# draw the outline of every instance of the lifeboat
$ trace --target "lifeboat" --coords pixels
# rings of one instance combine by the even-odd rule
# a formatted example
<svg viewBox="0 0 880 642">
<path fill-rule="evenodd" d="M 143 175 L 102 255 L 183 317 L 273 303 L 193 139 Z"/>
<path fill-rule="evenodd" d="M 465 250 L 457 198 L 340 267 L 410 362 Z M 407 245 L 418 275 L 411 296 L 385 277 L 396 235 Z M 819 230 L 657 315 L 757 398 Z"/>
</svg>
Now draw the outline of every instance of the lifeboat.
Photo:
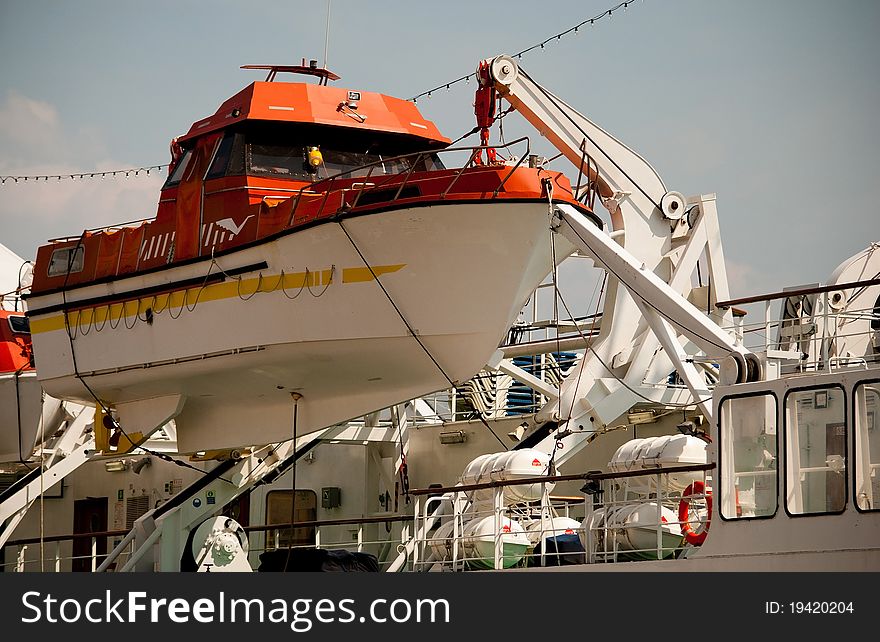
<svg viewBox="0 0 880 642">
<path fill-rule="evenodd" d="M 0 464 L 26 463 L 31 459 L 36 448 L 59 428 L 65 417 L 61 401 L 45 394 L 37 378 L 34 366 L 34 356 L 28 321 L 20 294 L 27 289 L 30 279 L 30 262 L 25 261 L 0 243 Z"/>
<path fill-rule="evenodd" d="M 269 71 L 265 81 L 251 83 L 172 142 L 172 159 L 154 218 L 53 240 L 38 249 L 27 304 L 39 379 L 48 394 L 86 404 L 100 403 L 115 413 L 124 432 L 146 434 L 173 417 L 181 453 L 268 443 L 307 433 L 466 381 L 485 365 L 536 285 L 574 249 L 558 239 L 551 251 L 547 192 L 593 216 L 573 195 L 564 174 L 529 165 L 527 151 L 517 158 L 483 161 L 479 148 L 454 148 L 412 101 L 328 84 L 338 76 L 313 64 L 298 66 L 245 66 Z M 279 81 L 278 73 L 312 76 L 303 82 Z M 446 158 L 461 159 L 446 168 Z"/>
<path fill-rule="evenodd" d="M 0 309 L 0 463 L 27 462 L 38 445 L 60 426 L 63 416 L 61 401 L 45 395 L 35 373 L 32 347 L 28 326 L 28 319 L 24 313 Z"/>
</svg>

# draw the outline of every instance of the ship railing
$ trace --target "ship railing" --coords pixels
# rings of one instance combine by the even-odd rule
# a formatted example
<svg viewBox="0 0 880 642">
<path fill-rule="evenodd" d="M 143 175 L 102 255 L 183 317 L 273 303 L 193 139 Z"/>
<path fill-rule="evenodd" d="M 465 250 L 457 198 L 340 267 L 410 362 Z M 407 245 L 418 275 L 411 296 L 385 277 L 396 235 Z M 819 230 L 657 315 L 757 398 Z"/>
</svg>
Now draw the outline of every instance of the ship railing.
<svg viewBox="0 0 880 642">
<path fill-rule="evenodd" d="M 411 547 L 410 568 L 415 571 L 443 570 L 458 571 L 586 563 L 590 564 L 681 557 L 695 547 L 684 539 L 684 529 L 689 528 L 698 533 L 708 527 L 709 517 L 705 510 L 707 494 L 712 491 L 708 472 L 715 468 L 715 464 L 698 464 L 616 473 L 589 472 L 569 475 L 542 476 L 439 488 L 416 489 L 409 492 L 414 499 L 415 545 Z M 677 477 L 684 473 L 703 483 L 703 492 L 696 483 L 686 489 L 688 506 L 702 510 L 690 510 L 685 524 L 678 517 L 683 491 Z M 550 489 L 563 482 L 581 482 L 580 496 L 551 496 Z M 540 499 L 513 502 L 535 492 L 540 486 Z M 635 521 L 623 519 L 637 509 L 639 513 Z M 510 491 L 522 486 L 529 486 L 527 491 Z"/>
<path fill-rule="evenodd" d="M 355 551 L 375 555 L 381 571 L 391 564 L 393 555 L 411 538 L 413 517 L 409 515 L 390 514 L 363 518 L 305 521 L 248 526 L 243 527 L 250 542 L 253 534 L 263 533 L 256 546 L 249 548 L 250 561 L 255 571 L 260 562 L 259 555 L 266 551 L 294 549 L 325 549 Z M 119 542 L 130 531 L 124 530 L 107 531 L 23 538 L 8 541 L 4 548 L 5 560 L 0 566 L 3 572 L 68 572 L 74 570 L 96 572 L 107 554 L 107 543 Z M 106 571 L 111 572 L 123 568 L 134 551 L 135 544 L 133 540 Z M 73 542 L 88 541 L 85 553 L 73 554 Z M 308 537 L 300 537 L 303 531 L 308 531 Z"/>
<path fill-rule="evenodd" d="M 393 203 L 402 198 L 406 187 L 423 182 L 436 181 L 436 170 L 418 169 L 426 166 L 432 156 L 468 152 L 468 160 L 449 177 L 449 181 L 439 195 L 440 199 L 445 199 L 464 173 L 468 170 L 478 166 L 479 152 L 491 146 L 476 146 L 452 147 L 444 149 L 409 153 L 376 161 L 343 171 L 314 182 L 297 190 L 287 225 L 292 226 L 305 196 L 324 196 L 314 216 L 319 218 L 327 215 L 329 208 L 334 212 L 355 210 L 365 194 L 388 191 L 388 197 L 382 199 L 382 203 Z M 525 143 L 525 152 L 501 163 L 482 167 L 509 167 L 490 197 L 495 199 L 509 179 L 530 157 L 530 141 L 528 137 L 521 137 L 503 145 L 490 147 L 509 149 Z M 375 178 L 376 171 L 390 164 L 405 164 L 409 166 L 401 181 L 401 174 L 382 174 L 380 178 Z M 414 179 L 413 174 L 427 172 L 427 176 Z M 354 197 L 351 203 L 346 202 L 346 197 L 353 192 Z M 355 178 L 362 179 L 355 183 L 349 182 Z"/>
<path fill-rule="evenodd" d="M 752 351 L 764 353 L 782 361 L 782 372 L 819 372 L 848 367 L 866 367 L 870 364 L 880 362 L 880 310 L 872 299 L 860 307 L 854 307 L 843 297 L 846 292 L 859 294 L 869 287 L 880 284 L 880 277 L 858 281 L 821 286 L 807 287 L 721 302 L 717 304 L 719 308 L 726 309 L 749 305 L 761 306 L 763 314 L 759 320 L 751 323 L 740 322 L 729 328 Z M 786 303 L 796 302 L 801 307 L 785 319 L 781 313 Z"/>
<path fill-rule="evenodd" d="M 421 163 L 436 155 L 444 154 L 449 155 L 467 153 L 467 160 L 449 177 L 449 181 L 439 195 L 444 200 L 466 170 L 479 166 L 477 160 L 480 151 L 492 148 L 510 150 L 524 142 L 525 150 L 521 155 L 512 154 L 510 158 L 494 165 L 482 165 L 486 167 L 508 167 L 508 170 L 493 191 L 491 198 L 495 199 L 514 172 L 525 163 L 534 161 L 530 151 L 530 139 L 524 136 L 501 145 L 490 145 L 452 147 L 436 150 L 414 152 L 386 158 L 336 173 L 295 190 L 294 203 L 287 225 L 292 225 L 304 196 L 324 196 L 315 217 L 323 217 L 330 202 L 334 212 L 355 209 L 364 195 L 386 187 L 396 188 L 394 194 L 381 202 L 393 203 L 401 198 L 407 186 L 428 180 L 435 181 L 436 170 L 419 169 Z M 108 232 L 134 227 L 155 221 L 155 217 L 146 217 L 130 221 L 86 229 L 80 235 L 51 238 L 48 243 L 67 243 L 79 241 L 87 233 Z M 377 170 L 387 165 L 398 163 L 409 166 L 398 185 L 401 173 L 381 174 L 381 182 L 371 183 L 369 179 L 380 180 L 375 178 Z M 428 172 L 430 176 L 420 179 L 413 179 L 413 175 L 420 172 Z M 354 202 L 347 203 L 344 196 L 354 192 Z M 331 198 L 335 193 L 341 196 L 338 206 L 335 198 Z M 355 183 L 348 182 L 354 178 L 363 178 Z M 337 186 L 341 181 L 347 181 L 345 185 Z"/>
<path fill-rule="evenodd" d="M 460 422 L 479 421 L 483 419 L 496 419 L 531 415 L 539 411 L 546 402 L 546 397 L 518 382 L 508 375 L 483 369 L 470 379 L 457 386 L 426 395 L 418 399 L 430 409 L 429 416 L 417 415 L 411 420 L 418 427 Z M 531 355 L 537 357 L 533 362 L 522 365 L 522 369 L 548 385 L 559 386 L 564 375 L 577 363 L 579 355 L 572 351 L 559 356 L 552 354 Z M 380 425 L 391 424 L 390 414 L 380 416 Z"/>
<path fill-rule="evenodd" d="M 675 559 L 685 557 L 701 545 L 687 540 L 688 531 L 695 537 L 709 537 L 711 481 L 710 471 L 716 467 L 713 463 L 608 474 L 586 484 L 584 489 L 588 496 L 586 516 L 583 525 L 583 532 L 586 563 L 593 564 Z"/>
<path fill-rule="evenodd" d="M 244 526 L 243 530 L 248 534 L 250 563 L 256 571 L 261 563 L 260 557 L 263 553 L 275 551 L 291 551 L 294 556 L 298 551 L 319 550 L 341 550 L 375 555 L 380 571 L 384 571 L 393 561 L 392 557 L 412 536 L 412 515 L 389 514 L 358 518 L 300 521 Z M 251 537 L 260 533 L 263 537 Z"/>
<path fill-rule="evenodd" d="M 426 499 L 421 517 L 416 526 L 416 544 L 408 570 L 423 572 L 437 569 L 452 571 L 483 570 L 531 566 L 550 566 L 558 554 L 569 560 L 571 554 L 540 546 L 540 542 L 559 537 L 578 538 L 579 527 L 573 529 L 572 522 L 581 522 L 583 511 L 583 497 L 549 495 L 538 502 L 526 502 L 500 507 L 495 494 L 485 500 L 471 501 L 466 491 L 457 491 L 449 496 L 437 496 Z M 458 510 L 451 509 L 454 504 L 459 504 Z"/>
<path fill-rule="evenodd" d="M 65 572 L 75 570 L 95 572 L 107 555 L 107 540 L 121 541 L 129 530 L 111 530 L 95 532 L 52 535 L 41 537 L 33 537 L 10 540 L 3 546 L 4 559 L 0 567 L 3 572 Z M 123 566 L 134 550 L 133 541 L 108 570 L 112 571 Z M 73 554 L 74 543 L 87 541 L 87 546 L 83 546 L 85 553 Z"/>
<path fill-rule="evenodd" d="M 455 387 L 424 395 L 418 399 L 423 410 L 410 418 L 410 426 L 420 428 L 457 423 L 480 422 L 484 419 L 525 418 L 539 411 L 547 400 L 539 392 L 527 390 L 525 384 L 520 384 L 508 375 L 484 370 L 470 379 Z M 543 355 L 545 358 L 522 368 L 542 381 L 558 387 L 561 381 L 561 372 L 567 371 L 578 360 L 575 356 L 557 359 L 550 355 Z M 390 410 L 387 409 L 372 420 L 377 427 L 393 426 Z M 353 426 L 366 425 L 366 418 L 359 418 L 348 423 Z"/>
</svg>

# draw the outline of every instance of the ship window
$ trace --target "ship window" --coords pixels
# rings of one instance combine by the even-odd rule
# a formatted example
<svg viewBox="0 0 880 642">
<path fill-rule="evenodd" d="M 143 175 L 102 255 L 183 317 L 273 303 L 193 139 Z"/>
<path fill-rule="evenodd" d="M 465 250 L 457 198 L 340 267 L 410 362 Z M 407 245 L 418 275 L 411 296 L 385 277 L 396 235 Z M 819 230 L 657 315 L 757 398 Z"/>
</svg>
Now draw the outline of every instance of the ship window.
<svg viewBox="0 0 880 642">
<path fill-rule="evenodd" d="M 293 509 L 293 490 L 278 490 L 270 491 L 266 496 L 266 525 L 281 524 L 289 524 L 293 522 L 308 522 L 317 520 L 317 494 L 312 490 L 301 490 L 296 490 L 295 513 Z M 288 526 L 281 528 L 266 530 L 266 549 L 279 548 L 286 548 L 290 546 L 313 546 L 316 542 L 316 530 L 315 526 L 293 527 Z"/>
<path fill-rule="evenodd" d="M 73 247 L 69 247 L 56 250 L 52 253 L 47 272 L 49 277 L 55 277 L 83 271 L 84 262 L 84 248 L 80 245 Z"/>
<path fill-rule="evenodd" d="M 226 173 L 227 176 L 237 175 L 241 175 L 245 173 L 245 136 L 240 132 L 233 134 L 233 141 Z"/>
<path fill-rule="evenodd" d="M 164 189 L 170 187 L 179 183 L 181 180 L 192 156 L 192 149 L 187 149 L 175 168 L 173 172 L 166 181 L 162 188 Z"/>
<path fill-rule="evenodd" d="M 391 157 L 386 160 L 381 155 L 334 151 L 329 149 L 324 155 L 324 164 L 322 168 L 322 177 L 343 173 L 351 177 L 358 177 L 367 175 L 376 176 L 386 174 L 393 174 L 404 173 L 408 171 L 414 158 L 398 159 Z M 373 167 L 364 167 L 371 164 Z"/>
<path fill-rule="evenodd" d="M 221 177 L 227 174 L 227 168 L 229 164 L 231 153 L 233 148 L 234 134 L 227 133 L 221 141 L 214 157 L 213 161 L 206 175 L 206 180 Z"/>
<path fill-rule="evenodd" d="M 854 399 L 855 439 L 855 498 L 856 506 L 859 511 L 880 511 L 880 424 L 880 381 L 862 382 L 856 387 Z"/>
<path fill-rule="evenodd" d="M 847 466 L 846 456 L 847 432 L 843 390 L 836 387 L 822 387 L 789 392 L 786 396 L 785 405 L 786 478 L 786 509 L 791 515 L 838 513 L 845 509 Z"/>
<path fill-rule="evenodd" d="M 307 168 L 303 147 L 293 147 L 281 144 L 259 144 L 253 143 L 248 146 L 248 165 L 250 173 L 268 175 L 280 177 L 312 178 Z"/>
<path fill-rule="evenodd" d="M 317 126 L 309 127 L 290 127 L 260 124 L 254 124 L 244 130 L 247 140 L 245 155 L 248 174 L 263 175 L 300 180 L 318 180 L 341 174 L 347 177 L 357 177 L 404 173 L 412 168 L 416 171 L 424 171 L 445 169 L 436 152 L 427 151 L 421 156 L 412 153 L 418 151 L 424 142 L 393 135 L 354 131 L 345 128 Z M 306 161 L 306 149 L 311 146 L 318 146 L 324 162 L 316 172 L 311 171 Z M 230 166 L 226 174 L 234 173 L 231 164 L 236 161 L 238 138 L 232 148 Z M 402 160 L 396 158 L 406 154 L 414 154 Z M 418 160 L 417 166 L 411 165 Z"/>
<path fill-rule="evenodd" d="M 723 399 L 720 406 L 719 447 L 720 515 L 725 519 L 739 519 L 774 516 L 777 508 L 778 483 L 777 462 L 777 399 L 769 393 L 739 397 L 730 397 Z"/>
<path fill-rule="evenodd" d="M 30 334 L 29 323 L 29 319 L 25 316 L 10 316 L 8 319 L 10 327 L 13 333 L 24 334 Z"/>
</svg>

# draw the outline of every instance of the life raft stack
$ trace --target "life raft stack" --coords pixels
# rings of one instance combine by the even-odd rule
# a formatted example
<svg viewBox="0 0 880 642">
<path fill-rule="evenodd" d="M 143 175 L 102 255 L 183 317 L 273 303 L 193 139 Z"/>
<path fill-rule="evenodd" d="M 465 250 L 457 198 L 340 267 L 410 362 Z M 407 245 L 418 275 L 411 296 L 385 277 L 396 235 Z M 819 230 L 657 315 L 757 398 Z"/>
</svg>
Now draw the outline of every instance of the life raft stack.
<svg viewBox="0 0 880 642">
<path fill-rule="evenodd" d="M 609 462 L 608 467 L 611 472 L 620 473 L 654 470 L 661 473 L 663 469 L 703 464 L 707 463 L 707 442 L 699 437 L 688 434 L 679 434 L 633 439 L 620 446 Z M 703 481 L 703 474 L 700 470 L 693 472 L 670 472 L 662 477 L 660 491 L 667 493 L 682 493 L 694 482 Z M 643 496 L 658 493 L 657 477 L 652 475 L 623 478 L 626 491 Z"/>
<path fill-rule="evenodd" d="M 705 471 L 680 469 L 707 464 L 707 441 L 690 433 L 631 439 L 618 447 L 608 464 L 609 472 L 622 475 L 611 480 L 601 502 L 583 520 L 581 533 L 585 550 L 598 559 L 612 556 L 623 559 L 663 559 L 671 557 L 686 544 L 700 546 L 707 536 L 711 511 L 711 489 Z M 649 473 L 653 471 L 659 474 L 632 476 L 632 473 Z"/>
</svg>

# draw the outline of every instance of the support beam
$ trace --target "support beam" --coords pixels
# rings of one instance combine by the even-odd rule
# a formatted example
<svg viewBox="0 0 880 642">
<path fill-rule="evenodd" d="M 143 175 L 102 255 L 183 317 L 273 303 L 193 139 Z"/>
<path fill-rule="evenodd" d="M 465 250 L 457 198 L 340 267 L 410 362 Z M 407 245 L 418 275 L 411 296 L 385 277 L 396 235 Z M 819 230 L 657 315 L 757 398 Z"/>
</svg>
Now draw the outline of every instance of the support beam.
<svg viewBox="0 0 880 642">
<path fill-rule="evenodd" d="M 181 501 L 170 510 L 164 511 L 154 509 L 137 520 L 132 531 L 135 535 L 129 535 L 110 553 L 98 569 L 103 572 L 135 539 L 135 549 L 122 571 L 152 570 L 156 562 L 146 551 L 158 541 L 160 550 L 159 569 L 165 571 L 178 571 L 181 557 L 189 533 L 227 504 L 259 484 L 275 478 L 287 469 L 297 453 L 318 442 L 399 442 L 400 430 L 404 430 L 413 407 L 408 403 L 405 408 L 395 411 L 399 422 L 386 426 L 378 426 L 378 413 L 372 418 L 371 425 L 359 426 L 344 424 L 313 432 L 298 438 L 295 445 L 292 440 L 261 447 L 206 484 L 200 479 L 177 495 Z M 206 497 L 209 492 L 215 503 L 209 504 L 201 498 Z"/>
<path fill-rule="evenodd" d="M 546 397 L 552 400 L 558 399 L 559 395 L 559 390 L 557 387 L 547 383 L 529 373 L 523 369 L 517 366 L 511 361 L 502 357 L 502 352 L 497 350 L 487 365 L 488 368 L 499 371 L 508 375 L 535 390 Z"/>
<path fill-rule="evenodd" d="M 560 203 L 555 205 L 554 229 L 579 248 L 593 256 L 597 263 L 623 284 L 635 299 L 650 307 L 680 331 L 709 356 L 721 359 L 732 356 L 736 363 L 736 382 L 748 381 L 755 372 L 756 357 L 697 309 L 668 284 L 638 261 L 633 255 L 609 238 L 607 234 L 599 230 L 569 205 Z"/>
<path fill-rule="evenodd" d="M 664 350 L 671 360 L 687 386 L 695 402 L 706 419 L 711 422 L 712 416 L 712 395 L 693 363 L 688 361 L 687 357 L 678 341 L 677 335 L 669 323 L 641 301 L 636 301 L 651 326 L 654 333 L 658 338 Z"/>
<path fill-rule="evenodd" d="M 92 408 L 82 407 L 79 413 L 69 424 L 53 447 L 52 453 L 43 464 L 46 468 L 42 473 L 9 497 L 0 506 L 0 524 L 18 515 L 24 515 L 41 493 L 54 486 L 92 457 L 95 448 L 94 439 L 87 435 L 86 429 L 92 422 L 94 413 Z M 8 526 L 0 535 L 0 547 L 7 541 L 15 529 Z M 15 525 L 20 521 L 20 517 L 14 520 Z"/>
</svg>

